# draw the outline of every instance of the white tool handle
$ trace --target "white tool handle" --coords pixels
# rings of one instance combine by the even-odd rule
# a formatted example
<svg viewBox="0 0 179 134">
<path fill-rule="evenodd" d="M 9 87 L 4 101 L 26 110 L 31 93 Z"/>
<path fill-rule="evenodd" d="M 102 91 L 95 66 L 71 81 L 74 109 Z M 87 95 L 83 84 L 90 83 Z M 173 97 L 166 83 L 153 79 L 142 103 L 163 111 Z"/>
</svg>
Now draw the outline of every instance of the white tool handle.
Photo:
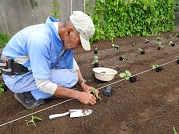
<svg viewBox="0 0 179 134">
<path fill-rule="evenodd" d="M 65 112 L 67 113 L 57 114 L 53 114 L 49 116 L 49 119 L 54 119 L 60 117 L 66 116 L 67 115 L 71 113 L 69 112 Z"/>
</svg>

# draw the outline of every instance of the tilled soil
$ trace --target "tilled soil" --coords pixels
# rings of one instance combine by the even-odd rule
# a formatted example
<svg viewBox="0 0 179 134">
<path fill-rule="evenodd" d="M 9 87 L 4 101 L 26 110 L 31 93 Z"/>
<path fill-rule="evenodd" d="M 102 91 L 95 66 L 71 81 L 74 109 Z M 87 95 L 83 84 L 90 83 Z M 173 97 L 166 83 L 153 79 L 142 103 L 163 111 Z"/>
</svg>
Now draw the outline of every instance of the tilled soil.
<svg viewBox="0 0 179 134">
<path fill-rule="evenodd" d="M 27 110 L 19 103 L 14 99 L 13 94 L 10 90 L 0 95 L 1 104 L 0 105 L 0 113 L 1 117 L 0 124 L 0 133 L 5 134 L 32 134 L 36 133 L 43 134 L 117 134 L 172 134 L 174 126 L 179 133 L 179 79 L 179 64 L 176 63 L 176 56 L 179 56 L 179 38 L 174 36 L 176 33 L 168 33 L 161 33 L 163 49 L 161 50 L 157 50 L 157 36 L 145 37 L 132 37 L 118 38 L 112 43 L 119 45 L 119 50 L 114 50 L 111 42 L 106 40 L 94 43 L 93 43 L 91 51 L 87 52 L 83 50 L 77 50 L 75 56 L 84 77 L 88 80 L 87 83 L 92 86 L 99 89 L 102 100 L 98 100 L 94 106 L 89 105 L 85 105 L 74 99 L 61 99 L 59 98 L 49 99 L 48 103 L 31 110 Z M 118 73 L 111 82 L 103 82 L 96 79 L 92 70 L 93 68 L 92 62 L 95 55 L 93 51 L 96 46 L 99 50 L 98 53 L 100 66 L 115 69 Z M 92 109 L 93 113 L 89 116 L 77 118 L 71 118 L 67 116 L 59 118 L 53 120 L 49 120 L 48 117 L 50 114 L 67 112 L 70 109 L 79 109 L 85 108 Z M 132 83 L 119 77 L 119 73 L 123 72 L 128 69 L 132 74 L 137 76 L 137 82 Z M 31 126 L 27 126 L 25 120 L 30 120 L 32 115 L 38 116 L 44 120 L 36 123 L 37 127 Z M 102 93 L 107 84 L 111 86 L 113 90 L 111 97 L 105 97 Z M 162 65 L 162 72 L 157 72 L 151 68 L 150 64 L 155 64 Z M 144 49 L 146 53 L 142 56 L 137 50 L 139 47 Z M 127 56 L 127 59 L 123 61 L 119 61 L 119 56 L 123 55 Z M 174 48 L 168 44 L 171 39 L 176 44 Z M 149 43 L 145 44 L 145 38 L 149 39 Z M 174 35 L 169 39 L 167 38 L 170 34 Z M 136 46 L 133 47 L 132 44 L 135 40 Z"/>
</svg>

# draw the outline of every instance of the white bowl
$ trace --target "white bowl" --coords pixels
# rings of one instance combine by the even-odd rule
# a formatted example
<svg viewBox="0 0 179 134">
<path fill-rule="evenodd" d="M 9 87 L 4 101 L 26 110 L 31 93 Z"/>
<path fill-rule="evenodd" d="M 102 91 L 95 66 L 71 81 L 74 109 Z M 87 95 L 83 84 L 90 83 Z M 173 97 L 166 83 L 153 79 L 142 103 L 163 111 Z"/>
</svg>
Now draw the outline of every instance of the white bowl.
<svg viewBox="0 0 179 134">
<path fill-rule="evenodd" d="M 102 67 L 96 67 L 98 68 L 93 68 L 93 70 L 95 74 L 96 79 L 103 81 L 109 81 L 113 79 L 115 75 L 116 73 L 117 75 L 117 71 L 113 69 Z"/>
</svg>

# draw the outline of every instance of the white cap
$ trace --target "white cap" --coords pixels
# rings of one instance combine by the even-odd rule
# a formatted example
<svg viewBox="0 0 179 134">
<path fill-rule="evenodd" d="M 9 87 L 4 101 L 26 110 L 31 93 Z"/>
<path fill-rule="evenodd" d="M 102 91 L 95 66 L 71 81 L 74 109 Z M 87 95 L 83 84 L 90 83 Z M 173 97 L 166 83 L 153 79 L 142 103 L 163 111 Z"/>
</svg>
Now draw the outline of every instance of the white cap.
<svg viewBox="0 0 179 134">
<path fill-rule="evenodd" d="M 90 16 L 87 15 L 81 11 L 73 11 L 73 13 L 70 17 L 70 19 L 76 30 L 79 32 L 80 36 L 81 43 L 83 48 L 88 51 L 91 49 L 89 39 L 91 38 L 95 31 L 94 25 Z"/>
</svg>

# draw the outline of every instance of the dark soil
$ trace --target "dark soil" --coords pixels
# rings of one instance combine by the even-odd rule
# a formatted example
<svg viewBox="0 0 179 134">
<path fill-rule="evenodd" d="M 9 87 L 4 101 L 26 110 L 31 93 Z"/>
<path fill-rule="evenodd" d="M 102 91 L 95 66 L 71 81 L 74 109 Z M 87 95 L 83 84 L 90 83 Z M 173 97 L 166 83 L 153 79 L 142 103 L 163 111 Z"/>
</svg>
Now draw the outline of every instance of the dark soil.
<svg viewBox="0 0 179 134">
<path fill-rule="evenodd" d="M 172 33 L 173 37 L 169 40 L 168 37 L 171 33 L 167 32 L 168 33 L 161 33 L 163 49 L 157 51 L 157 36 L 147 37 L 132 37 L 118 38 L 112 43 L 119 45 L 119 50 L 114 50 L 111 42 L 105 40 L 98 43 L 94 43 L 91 51 L 87 52 L 80 50 L 76 51 L 76 59 L 84 76 L 88 80 L 88 84 L 99 89 L 102 101 L 99 100 L 95 106 L 85 105 L 74 99 L 65 99 L 55 98 L 48 101 L 50 102 L 31 110 L 26 110 L 18 101 L 14 99 L 13 94 L 10 90 L 0 95 L 0 113 L 1 117 L 0 124 L 0 134 L 36 134 L 34 133 L 42 134 L 172 134 L 174 126 L 179 133 L 179 65 L 176 61 L 176 56 L 179 56 L 179 38 L 174 37 L 175 33 Z M 93 51 L 95 47 L 98 47 L 99 65 L 105 67 L 112 68 L 118 71 L 113 80 L 108 82 L 102 82 L 95 79 L 93 71 L 92 72 L 93 67 L 92 63 L 94 55 Z M 67 116 L 59 118 L 49 121 L 48 116 L 52 114 L 66 112 L 70 109 L 81 109 L 83 108 L 92 109 L 93 113 L 89 116 L 77 118 L 71 118 Z M 123 72 L 128 69 L 132 74 L 137 76 L 137 82 L 132 83 L 119 77 L 119 73 Z M 32 115 L 38 116 L 44 120 L 36 123 L 37 127 L 31 126 L 27 126 L 25 120 L 30 120 Z M 109 97 L 104 96 L 102 92 L 107 85 L 111 86 L 113 90 L 112 95 Z M 151 68 L 150 64 L 155 64 L 162 65 L 162 71 L 158 72 Z M 145 54 L 141 55 L 136 49 L 140 47 L 145 50 Z M 127 60 L 119 61 L 119 56 L 123 55 L 127 56 Z M 171 39 L 175 43 L 175 47 L 172 47 L 168 44 Z M 145 44 L 145 38 L 149 39 L 149 43 Z M 135 40 L 136 46 L 131 46 Z"/>
</svg>

